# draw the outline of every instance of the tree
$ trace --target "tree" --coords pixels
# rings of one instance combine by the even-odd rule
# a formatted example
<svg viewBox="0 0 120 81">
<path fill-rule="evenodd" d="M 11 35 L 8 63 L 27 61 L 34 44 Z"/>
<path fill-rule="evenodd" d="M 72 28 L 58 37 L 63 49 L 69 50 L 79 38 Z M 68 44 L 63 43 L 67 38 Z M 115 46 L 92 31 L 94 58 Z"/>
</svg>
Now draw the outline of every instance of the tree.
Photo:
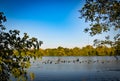
<svg viewBox="0 0 120 81">
<path fill-rule="evenodd" d="M 88 21 L 90 21 L 91 22 L 90 27 L 86 28 L 85 27 L 85 32 L 89 32 L 91 36 L 92 36 L 103 33 L 104 32 L 108 32 L 113 29 L 114 29 L 115 32 L 119 32 L 115 35 L 114 40 L 115 41 L 111 41 L 109 38 L 109 36 L 104 37 L 107 39 L 103 40 L 96 40 L 95 43 L 99 43 L 100 45 L 105 44 L 115 47 L 117 55 L 118 54 L 120 54 L 120 0 L 86 0 L 86 2 L 82 8 L 83 9 L 79 10 L 81 16 L 79 17 L 81 18 L 85 18 L 86 23 Z"/>
<path fill-rule="evenodd" d="M 35 57 L 36 57 L 35 54 L 34 54 L 37 49 L 39 49 L 39 47 L 42 43 L 42 42 L 37 40 L 37 38 L 31 37 L 33 38 L 28 38 L 30 37 L 26 34 L 28 33 L 24 33 L 24 36 L 22 37 L 19 36 L 20 32 L 19 30 L 9 30 L 9 32 L 7 32 L 5 26 L 4 27 L 3 22 L 6 22 L 6 17 L 3 12 L 0 12 L 0 80 L 3 81 L 8 81 L 10 78 L 11 73 L 13 75 L 17 78 L 21 77 L 25 79 L 26 78 L 28 77 L 23 77 L 27 75 L 27 71 L 24 69 L 27 68 L 30 66 L 30 58 Z M 30 52 L 31 50 L 31 54 Z"/>
<path fill-rule="evenodd" d="M 74 56 L 78 56 L 82 53 L 80 53 L 80 48 L 76 47 L 75 46 L 72 50 Z"/>
</svg>

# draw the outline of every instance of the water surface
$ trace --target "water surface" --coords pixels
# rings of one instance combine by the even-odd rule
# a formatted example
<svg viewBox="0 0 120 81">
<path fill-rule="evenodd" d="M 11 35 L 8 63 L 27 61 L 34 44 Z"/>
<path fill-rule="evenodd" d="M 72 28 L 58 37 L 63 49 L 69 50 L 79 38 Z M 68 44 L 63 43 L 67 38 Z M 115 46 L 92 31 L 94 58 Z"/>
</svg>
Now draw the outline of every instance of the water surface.
<svg viewBox="0 0 120 81">
<path fill-rule="evenodd" d="M 29 70 L 29 72 L 34 72 L 35 76 L 35 77 L 34 81 L 120 81 L 120 56 L 116 56 L 118 57 L 116 58 L 113 56 L 92 56 L 90 57 L 42 57 L 42 60 L 37 59 L 36 61 L 32 63 L 32 65 Z M 27 80 L 30 81 L 30 78 Z"/>
</svg>

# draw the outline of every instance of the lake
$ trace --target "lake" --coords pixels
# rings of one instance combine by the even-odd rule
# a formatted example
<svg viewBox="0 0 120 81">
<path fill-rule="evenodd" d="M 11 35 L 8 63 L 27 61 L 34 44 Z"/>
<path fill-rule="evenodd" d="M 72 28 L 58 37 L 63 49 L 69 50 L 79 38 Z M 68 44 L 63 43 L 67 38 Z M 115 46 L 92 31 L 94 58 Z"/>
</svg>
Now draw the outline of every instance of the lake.
<svg viewBox="0 0 120 81">
<path fill-rule="evenodd" d="M 42 59 L 38 59 L 35 61 L 33 62 L 32 60 L 32 65 L 29 69 L 28 71 L 29 73 L 32 72 L 35 74 L 35 77 L 33 81 L 120 81 L 120 56 L 115 57 L 113 56 L 93 56 L 87 57 L 89 56 L 76 57 L 72 56 L 68 57 L 67 56 L 65 57 L 42 57 Z M 29 76 L 28 81 L 30 81 L 30 77 Z"/>
</svg>

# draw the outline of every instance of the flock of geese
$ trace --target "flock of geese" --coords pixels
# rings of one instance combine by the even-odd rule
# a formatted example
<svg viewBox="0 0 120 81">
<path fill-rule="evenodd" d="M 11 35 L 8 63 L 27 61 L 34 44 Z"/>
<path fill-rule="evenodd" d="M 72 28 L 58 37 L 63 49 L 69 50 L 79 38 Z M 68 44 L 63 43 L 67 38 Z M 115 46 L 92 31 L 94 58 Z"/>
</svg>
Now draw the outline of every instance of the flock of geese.
<svg viewBox="0 0 120 81">
<path fill-rule="evenodd" d="M 117 63 L 120 62 L 120 60 L 115 61 L 117 60 L 80 60 L 79 58 L 75 60 L 63 60 L 59 59 L 55 60 L 48 60 L 50 59 L 42 61 L 42 64 L 59 64 L 63 63 L 61 64 L 66 63 L 80 63 L 78 64 L 85 63 L 89 63 L 87 64 L 94 63 L 102 63 L 102 64 L 106 63 L 117 62 Z"/>
</svg>

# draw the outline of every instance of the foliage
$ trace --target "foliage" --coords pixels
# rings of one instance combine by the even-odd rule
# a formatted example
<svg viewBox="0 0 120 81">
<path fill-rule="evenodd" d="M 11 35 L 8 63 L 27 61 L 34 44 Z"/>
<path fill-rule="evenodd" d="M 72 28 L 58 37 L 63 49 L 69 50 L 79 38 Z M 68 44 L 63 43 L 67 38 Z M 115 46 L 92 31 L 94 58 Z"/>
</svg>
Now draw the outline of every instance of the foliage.
<svg viewBox="0 0 120 81">
<path fill-rule="evenodd" d="M 38 53 L 39 56 L 113 56 L 118 54 L 114 53 L 116 51 L 114 49 L 116 48 L 110 47 L 112 48 L 105 46 L 99 46 L 95 48 L 93 46 L 89 45 L 86 46 L 81 48 L 76 47 L 69 49 L 71 48 L 62 48 L 64 47 L 53 48 L 49 49 L 51 48 L 47 49 L 40 49 Z"/>
<path fill-rule="evenodd" d="M 3 22 L 6 22 L 6 17 L 5 17 L 3 12 L 0 12 L 0 80 L 4 81 L 8 81 L 10 77 L 11 74 L 15 76 L 17 78 L 22 77 L 20 76 L 26 75 L 26 67 L 27 69 L 30 65 L 30 58 L 35 57 L 36 57 L 35 53 L 34 53 L 38 48 L 39 50 L 39 47 L 42 43 L 42 41 L 39 42 L 37 39 L 38 38 L 31 37 L 33 38 L 28 38 L 30 37 L 26 34 L 28 33 L 24 33 L 23 37 L 21 37 L 19 36 L 20 32 L 19 30 L 9 30 L 9 32 L 7 32 L 5 26 L 4 27 Z"/>
<path fill-rule="evenodd" d="M 89 28 L 88 26 L 85 30 L 85 32 L 89 32 L 91 36 L 92 36 L 103 33 L 103 32 L 107 32 L 111 30 L 115 30 L 113 31 L 119 33 L 117 34 L 116 35 L 114 38 L 114 41 L 109 40 L 110 38 L 110 36 L 106 36 L 105 39 L 106 40 L 96 40 L 94 41 L 96 45 L 97 44 L 101 45 L 105 44 L 109 45 L 113 47 L 115 47 L 116 51 L 114 51 L 118 54 L 120 54 L 120 0 L 86 0 L 86 2 L 81 10 L 79 10 L 81 16 L 79 17 L 81 18 L 85 18 L 86 23 L 88 21 L 92 22 L 91 23 Z"/>
</svg>

